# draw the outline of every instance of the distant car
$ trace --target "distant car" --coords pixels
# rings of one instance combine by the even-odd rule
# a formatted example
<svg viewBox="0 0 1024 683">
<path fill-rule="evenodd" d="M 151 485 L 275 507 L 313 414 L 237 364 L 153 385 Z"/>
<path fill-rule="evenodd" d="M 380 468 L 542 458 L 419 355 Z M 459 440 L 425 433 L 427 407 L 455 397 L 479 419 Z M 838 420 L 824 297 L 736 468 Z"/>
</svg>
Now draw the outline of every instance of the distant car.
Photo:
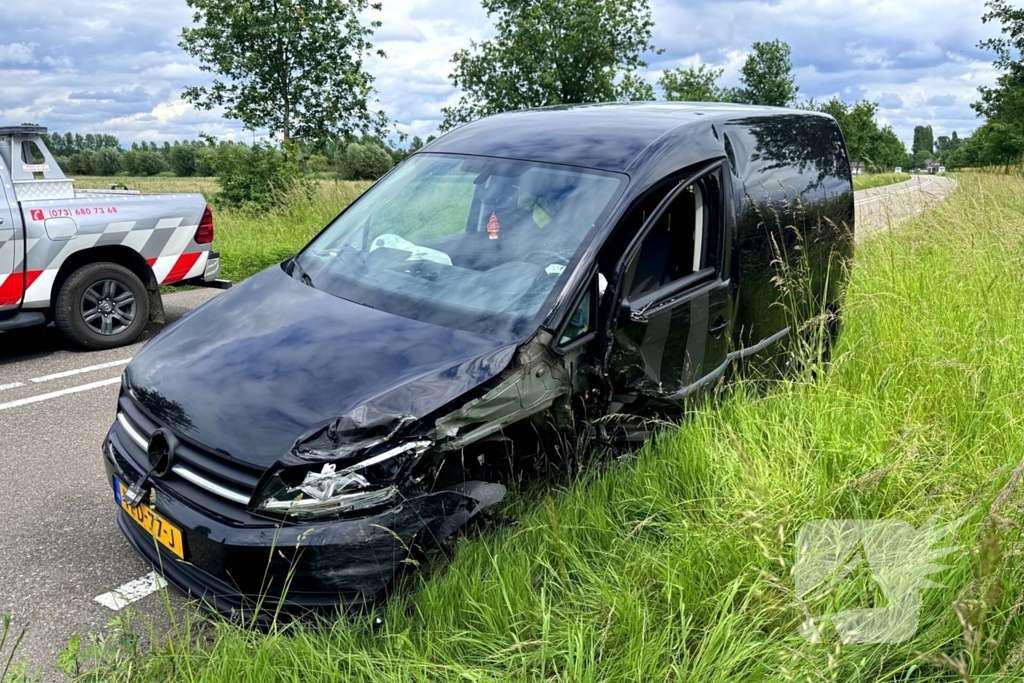
<svg viewBox="0 0 1024 683">
<path fill-rule="evenodd" d="M 723 380 L 740 360 L 783 366 L 791 348 L 783 342 L 816 311 L 830 311 L 825 335 L 835 335 L 846 270 L 840 261 L 852 255 L 854 210 L 850 163 L 836 120 L 818 113 L 731 105 L 647 104 L 574 107 L 502 114 L 460 127 L 411 156 L 339 215 L 298 255 L 253 277 L 162 331 L 127 365 L 114 423 L 102 448 L 120 527 L 133 546 L 174 584 L 221 612 L 249 615 L 258 610 L 361 604 L 381 596 L 413 547 L 440 543 L 505 493 L 505 484 L 580 435 L 615 445 L 641 441 L 651 433 L 652 418 L 674 414 Z M 813 303 L 790 317 L 775 279 L 778 259 L 806 263 Z"/>
<path fill-rule="evenodd" d="M 219 254 L 212 250 L 214 228 L 212 212 L 202 195 L 189 193 L 158 195 L 116 190 L 76 190 L 47 149 L 43 139 L 46 129 L 38 126 L 0 127 L 0 331 L 53 323 L 74 344 L 91 349 L 106 349 L 129 344 L 138 338 L 148 321 L 164 321 L 160 287 L 166 285 L 229 286 L 217 278 L 220 271 Z"/>
</svg>

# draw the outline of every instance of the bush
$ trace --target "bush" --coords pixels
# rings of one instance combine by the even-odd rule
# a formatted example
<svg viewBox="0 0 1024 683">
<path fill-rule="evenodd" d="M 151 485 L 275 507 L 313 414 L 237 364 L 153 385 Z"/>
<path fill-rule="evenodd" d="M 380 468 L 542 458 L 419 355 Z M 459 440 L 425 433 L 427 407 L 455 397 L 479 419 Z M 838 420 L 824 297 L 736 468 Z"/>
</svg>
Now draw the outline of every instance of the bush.
<svg viewBox="0 0 1024 683">
<path fill-rule="evenodd" d="M 169 170 L 168 165 L 162 155 L 157 152 L 146 150 L 133 150 L 124 154 L 123 159 L 124 168 L 132 175 L 143 176 L 152 176 L 163 172 Z"/>
<path fill-rule="evenodd" d="M 75 153 L 69 159 L 68 167 L 65 171 L 75 174 L 84 175 L 88 175 L 92 173 L 92 169 L 94 164 L 93 159 L 95 152 L 88 150 L 84 150 Z"/>
<path fill-rule="evenodd" d="M 238 208 L 256 207 L 263 208 L 271 206 L 276 202 L 277 195 L 295 182 L 299 175 L 296 165 L 286 157 L 282 151 L 267 144 L 259 143 L 251 147 L 240 145 L 225 145 L 218 149 L 216 160 L 216 170 L 221 190 L 217 197 L 218 204 Z"/>
<path fill-rule="evenodd" d="M 93 153 L 92 160 L 92 165 L 89 171 L 92 175 L 103 176 L 109 176 L 114 175 L 122 170 L 122 157 L 123 153 L 119 149 L 109 148 L 103 148 Z"/>
<path fill-rule="evenodd" d="M 375 144 L 350 143 L 345 151 L 344 164 L 346 175 L 352 180 L 376 180 L 390 170 L 394 165 L 392 157 L 387 150 Z"/>
<path fill-rule="evenodd" d="M 330 163 L 329 159 L 325 156 L 321 154 L 313 154 L 307 159 L 306 164 L 309 172 L 314 173 L 323 173 L 328 170 Z"/>
</svg>

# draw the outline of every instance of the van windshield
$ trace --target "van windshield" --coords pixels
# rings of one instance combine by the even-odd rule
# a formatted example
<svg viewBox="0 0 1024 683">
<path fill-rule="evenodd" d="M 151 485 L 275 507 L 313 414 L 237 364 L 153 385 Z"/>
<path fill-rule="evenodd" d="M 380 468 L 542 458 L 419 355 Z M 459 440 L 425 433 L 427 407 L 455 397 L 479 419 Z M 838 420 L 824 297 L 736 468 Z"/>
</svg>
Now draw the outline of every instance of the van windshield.
<svg viewBox="0 0 1024 683">
<path fill-rule="evenodd" d="M 306 247 L 286 269 L 315 288 L 357 303 L 430 323 L 470 330 L 497 337 L 521 336 L 538 317 L 546 300 L 556 289 L 625 183 L 622 175 L 552 165 L 493 158 L 443 154 L 422 154 L 412 157 L 367 192 Z"/>
</svg>

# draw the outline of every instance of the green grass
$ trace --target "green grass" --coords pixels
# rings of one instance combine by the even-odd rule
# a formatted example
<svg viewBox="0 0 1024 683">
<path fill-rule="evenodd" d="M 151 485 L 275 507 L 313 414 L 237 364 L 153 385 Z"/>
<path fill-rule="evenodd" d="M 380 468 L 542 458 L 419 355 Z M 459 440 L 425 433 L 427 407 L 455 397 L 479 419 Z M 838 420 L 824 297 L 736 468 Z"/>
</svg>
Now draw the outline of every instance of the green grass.
<svg viewBox="0 0 1024 683">
<path fill-rule="evenodd" d="M 305 244 L 369 186 L 369 182 L 325 181 L 314 183 L 307 192 L 300 187 L 292 190 L 282 207 L 259 215 L 242 212 L 225 210 L 215 211 L 215 236 L 214 246 L 222 255 L 221 277 L 238 282 L 297 253 Z"/>
<path fill-rule="evenodd" d="M 853 176 L 853 186 L 855 191 L 863 190 L 893 184 L 911 179 L 911 174 L 907 173 L 880 173 L 876 174 L 866 174 Z"/>
<path fill-rule="evenodd" d="M 1004 681 L 1017 680 L 1024 664 L 1024 576 L 1020 522 L 1024 493 L 1013 477 L 1024 453 L 1024 315 L 1024 179 L 969 174 L 947 200 L 894 231 L 860 244 L 846 302 L 845 329 L 829 372 L 814 382 L 738 383 L 625 461 L 593 466 L 568 485 L 511 495 L 501 513 L 515 523 L 459 542 L 451 566 L 439 563 L 404 582 L 383 612 L 384 626 L 375 631 L 368 616 L 256 633 L 213 620 L 178 614 L 176 628 L 146 653 L 101 648 L 84 680 L 106 681 Z M 908 642 L 886 645 L 844 645 L 827 632 L 825 644 L 810 644 L 797 634 L 805 615 L 794 605 L 794 539 L 803 522 L 821 518 L 894 519 L 919 525 L 936 512 L 945 520 L 971 515 L 955 539 L 964 548 L 944 559 L 951 567 L 932 578 L 948 587 L 924 589 L 918 633 Z M 813 608 L 847 609 L 885 603 L 881 595 L 855 581 Z M 269 239 L 286 234 L 288 222 L 248 228 Z M 242 222 L 224 231 L 242 240 Z"/>
</svg>

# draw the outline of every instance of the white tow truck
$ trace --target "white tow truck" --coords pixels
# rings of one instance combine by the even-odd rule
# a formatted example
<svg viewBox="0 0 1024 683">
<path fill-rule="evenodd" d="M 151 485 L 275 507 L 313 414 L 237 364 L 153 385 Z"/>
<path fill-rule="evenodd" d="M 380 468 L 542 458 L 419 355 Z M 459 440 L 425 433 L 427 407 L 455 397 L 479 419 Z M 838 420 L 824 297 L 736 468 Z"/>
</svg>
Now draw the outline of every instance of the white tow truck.
<svg viewBox="0 0 1024 683">
<path fill-rule="evenodd" d="M 217 279 L 220 271 L 219 253 L 212 251 L 214 228 L 211 208 L 201 194 L 146 194 L 125 190 L 75 190 L 74 181 L 65 176 L 42 140 L 47 129 L 37 126 L 0 127 L 0 332 L 52 322 L 73 343 L 91 349 L 111 348 L 131 343 L 142 333 L 147 321 L 164 322 L 160 286 L 186 284 L 225 288 L 231 284 Z"/>
</svg>

